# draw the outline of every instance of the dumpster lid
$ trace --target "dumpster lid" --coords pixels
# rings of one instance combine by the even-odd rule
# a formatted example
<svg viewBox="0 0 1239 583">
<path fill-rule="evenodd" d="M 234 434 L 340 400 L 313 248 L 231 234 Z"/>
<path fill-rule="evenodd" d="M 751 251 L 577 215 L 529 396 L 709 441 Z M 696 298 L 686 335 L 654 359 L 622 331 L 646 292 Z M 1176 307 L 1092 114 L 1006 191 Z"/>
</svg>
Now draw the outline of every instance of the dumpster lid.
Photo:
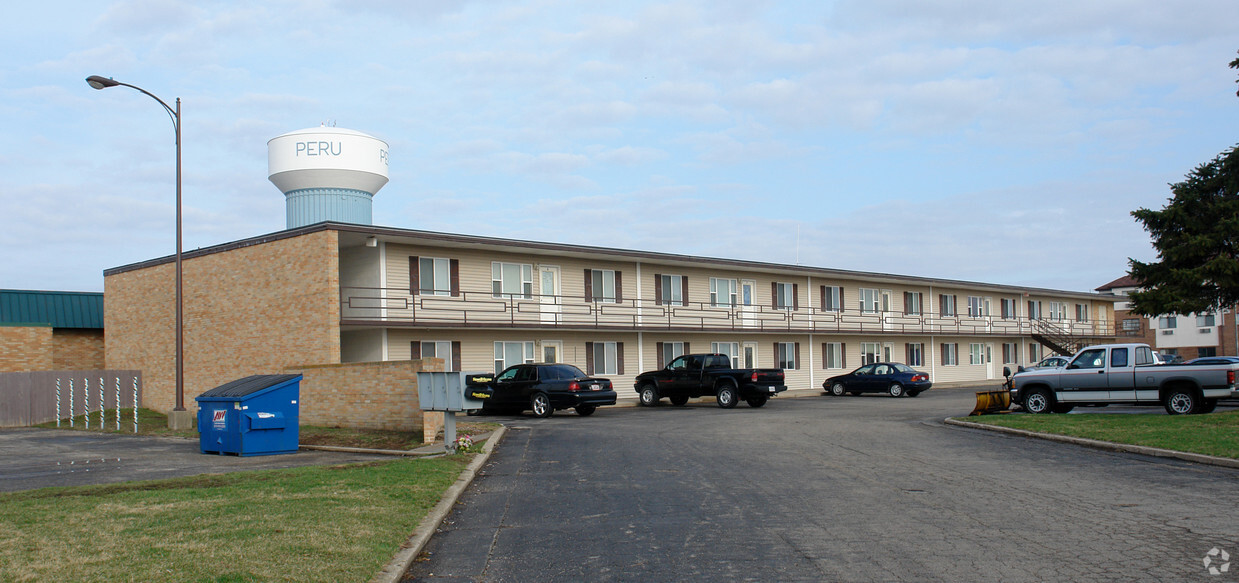
<svg viewBox="0 0 1239 583">
<path fill-rule="evenodd" d="M 300 379 L 302 375 L 292 374 L 282 374 L 280 375 L 254 375 L 233 381 L 202 393 L 198 398 L 217 397 L 243 397 L 281 384 Z"/>
</svg>

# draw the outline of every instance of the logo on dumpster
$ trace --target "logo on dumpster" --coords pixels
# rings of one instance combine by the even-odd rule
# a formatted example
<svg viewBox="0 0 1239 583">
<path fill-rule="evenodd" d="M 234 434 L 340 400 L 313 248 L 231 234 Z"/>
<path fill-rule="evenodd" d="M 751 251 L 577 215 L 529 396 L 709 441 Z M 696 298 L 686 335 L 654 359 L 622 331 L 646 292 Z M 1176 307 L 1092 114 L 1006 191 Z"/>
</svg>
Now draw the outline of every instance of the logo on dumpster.
<svg viewBox="0 0 1239 583">
<path fill-rule="evenodd" d="M 226 425 L 226 410 L 215 410 L 213 413 L 213 423 L 214 429 L 219 430 L 225 429 Z"/>
</svg>

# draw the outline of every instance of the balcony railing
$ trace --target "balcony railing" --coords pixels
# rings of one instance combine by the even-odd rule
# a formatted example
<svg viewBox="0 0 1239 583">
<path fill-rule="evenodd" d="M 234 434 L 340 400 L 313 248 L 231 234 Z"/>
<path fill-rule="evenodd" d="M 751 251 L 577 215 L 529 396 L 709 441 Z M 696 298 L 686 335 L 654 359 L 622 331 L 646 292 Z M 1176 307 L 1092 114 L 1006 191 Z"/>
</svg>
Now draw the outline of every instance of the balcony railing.
<svg viewBox="0 0 1239 583">
<path fill-rule="evenodd" d="M 532 295 L 496 296 L 488 292 L 462 292 L 457 296 L 421 294 L 412 296 L 407 289 L 355 287 L 343 287 L 341 291 L 341 320 L 348 325 L 383 325 L 427 327 L 555 328 L 659 331 L 727 331 L 817 333 L 932 334 L 1008 336 L 1029 335 L 1034 331 L 1034 321 L 1024 318 L 1002 318 L 994 316 L 940 316 L 933 314 L 904 314 L 895 312 L 829 311 L 803 306 L 795 310 L 775 308 L 768 305 L 712 305 L 708 302 L 688 302 L 681 305 L 660 305 L 651 300 L 587 301 L 585 297 Z M 1114 327 L 1110 321 L 1061 321 L 1056 324 L 1074 336 L 1095 338 L 1114 337 Z"/>
</svg>

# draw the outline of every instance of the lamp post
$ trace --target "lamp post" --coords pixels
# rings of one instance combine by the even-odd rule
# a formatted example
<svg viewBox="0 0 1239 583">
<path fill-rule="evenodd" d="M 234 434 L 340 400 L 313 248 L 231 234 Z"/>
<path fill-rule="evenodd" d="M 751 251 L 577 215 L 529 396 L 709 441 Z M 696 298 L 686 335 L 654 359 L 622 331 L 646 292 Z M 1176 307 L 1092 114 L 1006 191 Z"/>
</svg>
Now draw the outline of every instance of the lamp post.
<svg viewBox="0 0 1239 583">
<path fill-rule="evenodd" d="M 169 115 L 174 127 L 176 151 L 176 242 L 175 265 L 175 405 L 173 412 L 168 418 L 170 427 L 177 429 L 189 429 L 192 425 L 192 420 L 184 406 L 183 339 L 182 249 L 182 199 L 181 144 L 181 99 L 177 98 L 175 108 L 171 107 L 157 96 L 137 86 L 96 75 L 92 75 L 85 80 L 93 89 L 100 90 L 117 86 L 125 86 L 136 90 L 150 97 L 159 103 Z"/>
</svg>

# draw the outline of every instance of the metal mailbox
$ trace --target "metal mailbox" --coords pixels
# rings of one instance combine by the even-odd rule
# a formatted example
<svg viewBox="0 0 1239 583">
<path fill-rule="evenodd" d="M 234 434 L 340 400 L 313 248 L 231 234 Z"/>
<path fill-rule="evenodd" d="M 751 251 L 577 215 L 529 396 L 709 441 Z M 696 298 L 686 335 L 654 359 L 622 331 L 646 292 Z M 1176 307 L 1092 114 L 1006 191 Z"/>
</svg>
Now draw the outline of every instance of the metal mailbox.
<svg viewBox="0 0 1239 583">
<path fill-rule="evenodd" d="M 417 372 L 420 409 L 427 411 L 433 411 L 456 412 L 481 409 L 482 401 L 466 395 L 467 382 L 465 377 L 477 375 L 457 372 Z"/>
</svg>

